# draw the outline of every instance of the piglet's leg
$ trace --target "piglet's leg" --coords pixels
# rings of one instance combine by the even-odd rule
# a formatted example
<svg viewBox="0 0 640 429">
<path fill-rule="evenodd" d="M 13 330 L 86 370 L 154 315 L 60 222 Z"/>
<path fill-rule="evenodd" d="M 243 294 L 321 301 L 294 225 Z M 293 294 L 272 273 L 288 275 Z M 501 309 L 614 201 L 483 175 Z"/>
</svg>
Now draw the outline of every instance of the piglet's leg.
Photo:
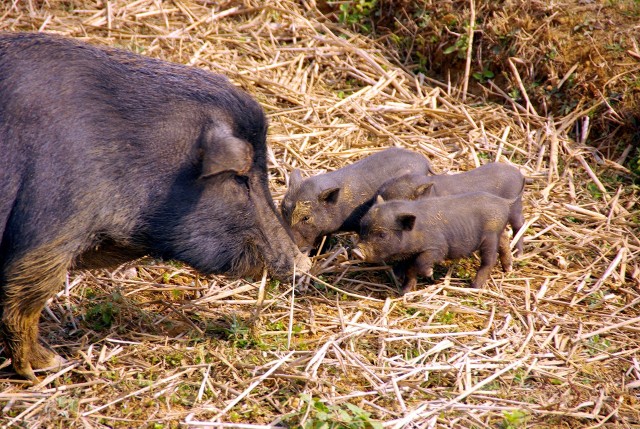
<svg viewBox="0 0 640 429">
<path fill-rule="evenodd" d="M 407 268 L 406 272 L 405 272 L 403 284 L 400 294 L 403 295 L 414 290 L 417 285 L 417 269 L 415 264 L 410 264 Z"/>
<path fill-rule="evenodd" d="M 524 225 L 525 221 L 522 211 L 522 202 L 520 196 L 513 204 L 510 210 L 509 217 L 508 221 L 512 228 L 513 233 L 514 237 Z M 522 235 L 516 244 L 516 254 L 519 258 L 523 253 L 523 237 Z"/>
<path fill-rule="evenodd" d="M 427 251 L 418 255 L 413 263 L 408 267 L 405 282 L 402 292 L 404 294 L 415 289 L 417 285 L 417 276 L 420 275 L 426 277 L 433 278 L 433 268 L 436 258 L 432 252 Z"/>
<path fill-rule="evenodd" d="M 512 270 L 512 259 L 508 234 L 505 230 L 500 236 L 500 240 L 498 250 L 498 255 L 504 272 L 508 272 Z"/>
<path fill-rule="evenodd" d="M 471 285 L 474 288 L 479 288 L 483 286 L 488 279 L 493 268 L 497 261 L 498 244 L 500 239 L 498 234 L 487 234 L 484 238 L 480 247 L 480 251 L 481 265 L 474 280 Z"/>
</svg>

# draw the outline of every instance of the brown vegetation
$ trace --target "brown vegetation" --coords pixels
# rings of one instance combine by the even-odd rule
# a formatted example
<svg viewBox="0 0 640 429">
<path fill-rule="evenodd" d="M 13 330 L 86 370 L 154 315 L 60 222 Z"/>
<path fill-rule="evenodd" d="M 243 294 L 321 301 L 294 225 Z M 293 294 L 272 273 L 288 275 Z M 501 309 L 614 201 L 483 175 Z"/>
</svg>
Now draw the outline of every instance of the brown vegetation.
<svg viewBox="0 0 640 429">
<path fill-rule="evenodd" d="M 188 267 L 147 259 L 109 271 L 75 271 L 41 318 L 45 339 L 70 360 L 58 371 L 41 374 L 42 383 L 30 388 L 10 372 L 8 361 L 0 365 L 0 420 L 6 427 L 178 427 L 292 427 L 326 421 L 338 427 L 452 427 L 596 427 L 608 424 L 630 427 L 640 423 L 639 401 L 640 241 L 638 237 L 638 189 L 629 170 L 613 157 L 602 157 L 590 143 L 589 103 L 582 103 L 550 118 L 524 99 L 513 99 L 505 106 L 491 102 L 482 94 L 462 94 L 462 81 L 443 82 L 410 73 L 383 44 L 331 22 L 310 3 L 290 0 L 213 2 L 189 0 L 167 2 L 149 1 L 43 1 L 1 3 L 1 31 L 49 31 L 224 73 L 258 99 L 269 114 L 273 194 L 281 199 L 289 172 L 296 166 L 311 174 L 338 168 L 386 146 L 397 145 L 425 153 L 439 172 L 467 170 L 488 161 L 511 162 L 535 182 L 524 190 L 525 251 L 510 274 L 495 270 L 483 290 L 468 288 L 479 261 L 470 259 L 439 266 L 435 282 L 421 280 L 417 291 L 400 298 L 389 269 L 361 264 L 348 257 L 351 236 L 332 237 L 328 253 L 317 256 L 312 275 L 283 285 L 266 278 L 236 280 L 219 276 L 201 277 Z M 513 87 L 495 82 L 490 91 L 508 93 Z M 522 75 L 540 66 L 514 64 Z M 609 105 L 607 115 L 617 116 L 616 105 Z M 539 35 L 531 33 L 532 50 Z"/>
<path fill-rule="evenodd" d="M 640 132 L 640 3 L 634 0 L 603 0 L 519 1 L 453 0 L 449 1 L 381 0 L 361 0 L 349 2 L 320 2 L 327 17 L 337 22 L 343 22 L 383 43 L 405 68 L 462 88 L 467 81 L 469 90 L 495 102 L 508 104 L 513 100 L 521 104 L 531 103 L 536 112 L 544 116 L 563 116 L 576 109 L 597 106 L 588 116 L 591 120 L 588 144 L 598 149 L 603 156 L 627 165 L 640 176 L 637 150 Z M 475 17 L 473 32 L 469 29 L 471 17 Z"/>
</svg>

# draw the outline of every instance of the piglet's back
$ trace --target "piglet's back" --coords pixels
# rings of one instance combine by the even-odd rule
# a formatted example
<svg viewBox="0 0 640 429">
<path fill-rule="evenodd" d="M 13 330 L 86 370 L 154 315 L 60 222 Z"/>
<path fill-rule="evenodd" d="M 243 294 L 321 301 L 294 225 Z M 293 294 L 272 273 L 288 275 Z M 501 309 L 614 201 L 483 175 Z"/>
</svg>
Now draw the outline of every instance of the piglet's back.
<svg viewBox="0 0 640 429">
<path fill-rule="evenodd" d="M 504 230 L 507 222 L 512 201 L 484 192 L 473 192 L 475 193 L 461 194 L 399 202 L 412 210 L 417 216 L 417 222 L 426 228 L 433 227 L 448 231 L 464 233 L 489 229 L 496 231 Z"/>
</svg>

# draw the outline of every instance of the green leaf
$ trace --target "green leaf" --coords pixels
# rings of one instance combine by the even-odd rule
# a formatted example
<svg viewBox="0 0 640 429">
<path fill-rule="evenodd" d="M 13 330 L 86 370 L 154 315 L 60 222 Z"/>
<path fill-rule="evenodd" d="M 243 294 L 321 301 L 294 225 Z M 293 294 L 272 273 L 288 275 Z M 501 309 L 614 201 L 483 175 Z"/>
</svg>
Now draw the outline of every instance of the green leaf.
<svg viewBox="0 0 640 429">
<path fill-rule="evenodd" d="M 457 51 L 458 48 L 454 45 L 448 47 L 442 52 L 445 54 L 450 54 L 456 51 Z"/>
</svg>

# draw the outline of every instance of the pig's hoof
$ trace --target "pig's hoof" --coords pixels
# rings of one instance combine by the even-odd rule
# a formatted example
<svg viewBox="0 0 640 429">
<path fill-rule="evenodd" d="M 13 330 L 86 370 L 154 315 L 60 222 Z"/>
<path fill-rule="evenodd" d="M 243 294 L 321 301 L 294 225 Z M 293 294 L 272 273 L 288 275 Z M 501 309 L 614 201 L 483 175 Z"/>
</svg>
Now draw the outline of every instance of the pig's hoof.
<svg viewBox="0 0 640 429">
<path fill-rule="evenodd" d="M 18 374 L 35 383 L 38 381 L 38 380 L 34 372 L 36 370 L 58 370 L 67 360 L 38 344 L 35 349 L 30 351 L 29 356 L 25 359 L 16 359 L 13 363 L 14 369 Z"/>
<path fill-rule="evenodd" d="M 56 370 L 66 363 L 66 360 L 60 356 L 54 353 L 50 353 L 53 355 L 47 360 L 45 360 L 34 362 L 32 362 L 32 368 L 36 370 Z"/>
<path fill-rule="evenodd" d="M 27 357 L 27 359 L 30 365 L 34 370 L 45 369 L 52 369 L 59 368 L 65 361 L 64 359 L 52 351 L 39 344 L 35 344 Z"/>
<path fill-rule="evenodd" d="M 29 363 L 21 363 L 19 364 L 15 362 L 13 364 L 14 371 L 19 375 L 30 381 L 35 384 L 39 381 L 35 375 L 34 371 Z"/>
<path fill-rule="evenodd" d="M 508 265 L 505 267 L 503 267 L 503 271 L 506 272 L 511 272 L 513 270 L 512 265 Z"/>
</svg>

